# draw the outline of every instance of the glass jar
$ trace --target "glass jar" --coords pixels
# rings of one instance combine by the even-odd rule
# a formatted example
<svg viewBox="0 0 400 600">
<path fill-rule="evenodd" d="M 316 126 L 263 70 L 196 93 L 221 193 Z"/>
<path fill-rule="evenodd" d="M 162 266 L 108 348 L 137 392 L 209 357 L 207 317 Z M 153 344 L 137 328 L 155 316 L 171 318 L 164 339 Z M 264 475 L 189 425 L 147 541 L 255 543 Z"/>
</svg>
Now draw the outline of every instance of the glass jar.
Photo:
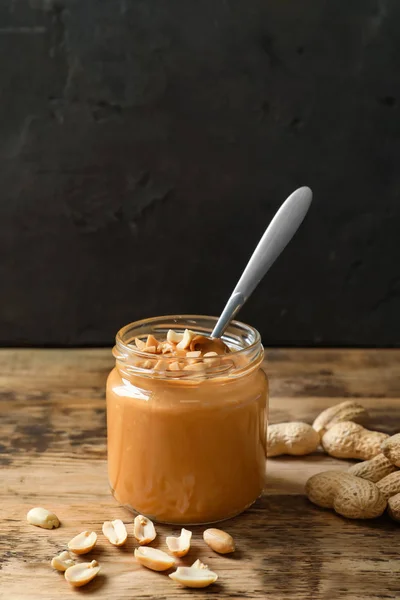
<svg viewBox="0 0 400 600">
<path fill-rule="evenodd" d="M 181 371 L 158 371 L 155 367 L 160 357 L 148 358 L 134 344 L 135 337 L 146 340 L 148 333 L 164 340 L 169 329 L 181 333 L 187 328 L 198 334 L 210 335 L 217 320 L 213 317 L 184 315 L 153 318 L 129 324 L 118 332 L 113 352 L 117 364 L 108 377 L 107 388 L 108 465 L 109 481 L 113 495 L 119 503 L 158 522 L 184 525 L 215 522 L 232 517 L 250 506 L 262 492 L 265 483 L 268 382 L 262 369 L 263 349 L 259 333 L 254 328 L 233 320 L 222 338 L 232 351 L 223 358 L 220 365 L 201 374 L 188 367 Z"/>
</svg>

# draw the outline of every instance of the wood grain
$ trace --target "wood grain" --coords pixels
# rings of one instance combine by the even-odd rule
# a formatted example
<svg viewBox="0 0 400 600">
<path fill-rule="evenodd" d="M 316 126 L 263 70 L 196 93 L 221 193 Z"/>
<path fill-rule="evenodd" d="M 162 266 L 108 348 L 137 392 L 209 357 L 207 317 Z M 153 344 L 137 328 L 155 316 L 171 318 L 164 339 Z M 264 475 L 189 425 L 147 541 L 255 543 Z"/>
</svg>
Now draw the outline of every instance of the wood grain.
<svg viewBox="0 0 400 600">
<path fill-rule="evenodd" d="M 314 600 L 400 598 L 398 526 L 386 516 L 370 522 L 352 522 L 311 505 L 303 495 L 304 482 L 312 473 L 331 468 L 347 469 L 348 463 L 318 453 L 306 458 L 276 458 L 268 461 L 268 487 L 262 498 L 247 512 L 223 525 L 235 538 L 238 550 L 232 557 L 215 555 L 201 540 L 202 528 L 194 528 L 193 546 L 185 563 L 199 558 L 219 574 L 218 583 L 205 591 L 181 589 L 164 574 L 153 573 L 134 564 L 132 535 L 126 547 L 119 549 L 108 544 L 100 532 L 103 520 L 119 518 L 130 524 L 133 516 L 117 505 L 109 494 L 106 473 L 106 441 L 104 383 L 113 361 L 108 349 L 84 350 L 0 350 L 0 464 L 1 468 L 0 571 L 0 598 L 6 600 L 66 599 L 86 595 L 101 599 L 146 598 L 168 599 L 189 598 L 253 598 Z M 346 398 L 356 398 L 371 410 L 370 426 L 392 434 L 400 429 L 400 350 L 277 350 L 266 351 L 265 367 L 271 383 L 271 422 L 296 419 L 311 422 L 319 411 Z M 77 532 L 90 528 L 100 533 L 97 548 L 88 556 L 98 559 L 102 566 L 102 575 L 79 591 L 71 589 L 60 574 L 50 568 L 49 561 Z M 48 532 L 26 524 L 26 512 L 34 505 L 43 505 L 54 510 L 63 523 L 59 529 Z M 158 547 L 165 549 L 165 535 L 178 532 L 173 528 L 159 525 Z"/>
</svg>

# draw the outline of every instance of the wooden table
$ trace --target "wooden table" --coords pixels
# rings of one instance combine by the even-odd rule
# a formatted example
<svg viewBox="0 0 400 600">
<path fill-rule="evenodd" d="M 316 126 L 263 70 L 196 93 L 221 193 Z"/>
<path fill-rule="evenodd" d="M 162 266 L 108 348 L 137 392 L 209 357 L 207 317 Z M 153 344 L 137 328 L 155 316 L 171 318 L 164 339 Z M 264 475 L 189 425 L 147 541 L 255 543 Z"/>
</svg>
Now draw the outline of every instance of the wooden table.
<svg viewBox="0 0 400 600">
<path fill-rule="evenodd" d="M 219 574 L 219 582 L 206 590 L 187 590 L 179 587 L 164 574 L 151 572 L 134 563 L 132 535 L 123 549 L 113 548 L 100 534 L 103 521 L 118 518 L 130 523 L 133 517 L 115 503 L 108 490 L 106 470 L 106 438 L 104 384 L 113 362 L 108 349 L 82 350 L 0 350 L 1 443 L 0 447 L 1 481 L 0 596 L 2 600 L 75 598 L 87 594 L 100 599 L 145 598 L 169 599 L 214 597 L 242 599 L 247 598 L 331 600 L 345 599 L 400 598 L 400 547 L 398 526 L 387 517 L 368 522 L 353 522 L 309 504 L 303 493 L 304 482 L 310 475 L 326 469 L 346 469 L 348 464 L 319 453 L 305 458 L 278 458 L 268 461 L 269 476 L 267 492 L 249 511 L 223 525 L 236 538 L 238 551 L 231 557 L 216 556 L 201 540 L 202 528 L 194 528 L 194 542 L 189 559 L 200 558 Z M 390 433 L 400 430 L 400 350 L 269 350 L 265 367 L 271 382 L 271 422 L 299 419 L 311 422 L 319 411 L 346 398 L 356 398 L 371 410 L 371 427 Z M 49 561 L 77 533 L 85 529 L 100 532 L 98 546 L 90 556 L 102 564 L 102 574 L 81 591 L 71 589 L 61 574 L 50 569 Z M 27 510 L 36 505 L 52 508 L 61 519 L 62 527 L 48 532 L 26 524 Z M 174 531 L 171 527 L 159 526 L 158 546 L 165 549 L 165 535 Z"/>
</svg>

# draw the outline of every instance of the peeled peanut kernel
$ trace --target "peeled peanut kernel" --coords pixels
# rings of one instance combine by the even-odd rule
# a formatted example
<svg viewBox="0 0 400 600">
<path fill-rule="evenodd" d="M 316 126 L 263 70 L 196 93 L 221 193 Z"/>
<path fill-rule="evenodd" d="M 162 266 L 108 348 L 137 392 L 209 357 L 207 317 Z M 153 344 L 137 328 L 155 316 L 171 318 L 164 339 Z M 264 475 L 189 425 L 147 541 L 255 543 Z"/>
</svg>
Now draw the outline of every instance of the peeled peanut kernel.
<svg viewBox="0 0 400 600">
<path fill-rule="evenodd" d="M 177 344 L 177 348 L 181 350 L 186 350 L 189 346 L 191 341 L 195 335 L 191 330 L 187 329 L 185 329 L 182 340 Z"/>
<path fill-rule="evenodd" d="M 153 362 L 150 360 L 146 360 L 143 364 L 143 368 L 147 369 L 151 369 L 153 365 Z"/>
<path fill-rule="evenodd" d="M 182 341 L 183 337 L 183 334 L 180 334 L 170 329 L 167 334 L 167 341 L 171 343 L 177 344 Z"/>
<path fill-rule="evenodd" d="M 154 370 L 163 371 L 167 370 L 168 366 L 168 362 L 165 360 L 158 360 L 154 366 Z"/>
<path fill-rule="evenodd" d="M 191 567 L 193 568 L 202 569 L 208 569 L 208 565 L 206 565 L 199 560 L 201 559 L 197 559 L 193 564 Z"/>
<path fill-rule="evenodd" d="M 170 556 L 164 552 L 160 550 L 151 547 L 141 546 L 143 547 L 135 548 L 134 555 L 137 561 L 142 565 L 152 570 L 157 571 L 163 571 L 168 569 L 175 565 L 175 558 Z"/>
<path fill-rule="evenodd" d="M 102 528 L 103 533 L 110 543 L 116 546 L 122 546 L 126 542 L 127 538 L 127 532 L 126 528 L 124 524 L 121 520 L 117 519 L 118 520 L 104 522 Z"/>
<path fill-rule="evenodd" d="M 180 366 L 179 362 L 173 362 L 169 364 L 169 370 L 172 371 L 180 371 L 181 369 L 181 364 Z"/>
<path fill-rule="evenodd" d="M 201 357 L 201 351 L 189 351 L 187 352 L 186 353 L 186 357 L 189 358 L 197 358 Z"/>
<path fill-rule="evenodd" d="M 146 346 L 145 348 L 145 352 L 155 354 L 157 350 L 157 347 L 155 346 Z"/>
<path fill-rule="evenodd" d="M 75 565 L 75 562 L 68 551 L 63 551 L 58 555 L 54 557 L 51 561 L 51 566 L 55 569 L 61 572 L 65 571 L 70 567 Z"/>
<path fill-rule="evenodd" d="M 146 348 L 155 346 L 153 347 L 157 348 L 158 347 L 159 341 L 151 334 L 149 334 L 146 341 Z"/>
<path fill-rule="evenodd" d="M 97 541 L 97 535 L 95 532 L 83 531 L 68 542 L 68 548 L 73 552 L 78 555 L 85 554 L 91 551 L 95 545 Z"/>
<path fill-rule="evenodd" d="M 166 537 L 166 543 L 170 552 L 177 557 L 183 557 L 189 552 L 192 534 L 192 532 L 183 528 L 181 530 L 181 535 L 178 537 Z"/>
<path fill-rule="evenodd" d="M 141 546 L 149 543 L 155 539 L 156 535 L 156 531 L 153 522 L 146 517 L 142 515 L 138 515 L 134 520 L 134 536 Z"/>
<path fill-rule="evenodd" d="M 203 536 L 204 541 L 208 544 L 208 546 L 216 552 L 223 554 L 230 553 L 235 551 L 235 544 L 233 539 L 231 535 L 224 531 L 219 529 L 211 528 L 204 531 Z"/>
<path fill-rule="evenodd" d="M 143 341 L 139 339 L 141 338 L 136 337 L 135 340 L 135 344 L 137 348 L 141 351 L 144 351 L 146 346 L 146 343 Z"/>
<path fill-rule="evenodd" d="M 94 561 L 80 563 L 70 567 L 65 571 L 65 578 L 72 586 L 76 587 L 80 587 L 87 584 L 91 581 L 96 577 L 100 570 L 99 564 L 96 560 L 92 560 Z"/>
<path fill-rule="evenodd" d="M 175 348 L 174 344 L 172 344 L 168 342 L 164 342 L 162 345 L 162 353 L 165 354 L 169 354 L 173 352 Z"/>
<path fill-rule="evenodd" d="M 35 507 L 30 510 L 27 514 L 27 520 L 30 524 L 46 529 L 58 528 L 60 524 L 58 517 L 53 513 L 44 508 L 40 507 Z"/>
<path fill-rule="evenodd" d="M 178 567 L 176 571 L 168 576 L 175 581 L 186 587 L 193 588 L 204 588 L 212 584 L 218 579 L 218 575 L 206 568 L 186 567 Z"/>
</svg>

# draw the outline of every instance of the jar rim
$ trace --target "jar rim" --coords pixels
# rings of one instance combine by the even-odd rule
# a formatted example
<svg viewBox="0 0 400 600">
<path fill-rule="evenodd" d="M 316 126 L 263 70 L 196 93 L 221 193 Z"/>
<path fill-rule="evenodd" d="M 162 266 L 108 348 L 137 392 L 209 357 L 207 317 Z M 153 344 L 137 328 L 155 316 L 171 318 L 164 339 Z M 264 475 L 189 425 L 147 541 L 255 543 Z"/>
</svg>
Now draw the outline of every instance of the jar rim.
<svg viewBox="0 0 400 600">
<path fill-rule="evenodd" d="M 134 339 L 140 335 L 140 329 L 144 330 L 141 335 L 147 335 L 146 328 L 158 328 L 164 333 L 174 326 L 179 330 L 186 328 L 197 330 L 197 332 L 210 335 L 218 317 L 203 315 L 183 314 L 185 315 L 166 315 L 143 319 L 129 323 L 120 329 L 116 335 L 116 344 L 113 353 L 117 361 L 124 363 L 132 356 L 153 360 L 160 359 L 159 355 L 150 358 L 148 354 L 141 351 L 133 345 Z M 214 377 L 235 377 L 254 368 L 263 358 L 263 349 L 259 332 L 253 327 L 237 320 L 232 320 L 221 339 L 231 347 L 237 345 L 231 355 L 240 358 L 247 358 L 247 365 L 240 368 L 234 368 L 228 373 L 216 373 Z M 140 373 L 151 377 L 153 370 L 139 368 Z M 178 361 L 185 363 L 191 359 L 182 357 Z M 152 329 L 151 333 L 156 336 L 158 332 Z M 241 346 L 248 339 L 248 344 Z M 169 358 L 169 362 L 177 359 Z M 206 328 L 204 323 L 209 323 Z M 242 344 L 238 346 L 240 340 Z"/>
</svg>

